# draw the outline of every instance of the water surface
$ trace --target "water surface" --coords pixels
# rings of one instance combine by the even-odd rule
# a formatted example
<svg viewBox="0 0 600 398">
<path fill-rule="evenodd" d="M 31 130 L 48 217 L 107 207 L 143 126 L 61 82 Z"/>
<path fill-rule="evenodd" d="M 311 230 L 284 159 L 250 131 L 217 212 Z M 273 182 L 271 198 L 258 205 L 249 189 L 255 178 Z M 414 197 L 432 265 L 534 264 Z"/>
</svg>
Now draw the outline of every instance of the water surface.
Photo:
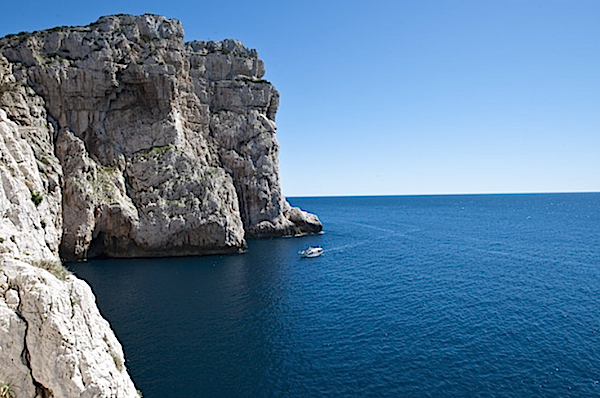
<svg viewBox="0 0 600 398">
<path fill-rule="evenodd" d="M 497 397 L 571 397 L 600 396 L 600 194 L 517 195 L 325 198 L 292 198 L 292 204 L 320 215 L 326 233 L 317 236 L 250 241 L 248 253 L 241 255 L 159 259 L 107 260 L 70 265 L 77 275 L 90 282 L 102 313 L 110 322 L 123 345 L 132 378 L 145 397 Z M 301 259 L 296 252 L 311 245 L 323 245 L 326 254 L 316 259 Z"/>
</svg>

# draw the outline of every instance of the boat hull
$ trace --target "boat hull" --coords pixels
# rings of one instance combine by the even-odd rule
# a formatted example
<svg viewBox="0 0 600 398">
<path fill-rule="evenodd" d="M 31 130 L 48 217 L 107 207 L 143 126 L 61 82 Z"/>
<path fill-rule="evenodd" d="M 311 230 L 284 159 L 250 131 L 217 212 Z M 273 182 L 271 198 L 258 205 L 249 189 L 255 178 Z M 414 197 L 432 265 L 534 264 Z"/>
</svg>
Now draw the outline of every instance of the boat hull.
<svg viewBox="0 0 600 398">
<path fill-rule="evenodd" d="M 323 253 L 323 249 L 321 248 L 314 248 L 312 247 L 308 249 L 300 252 L 301 257 L 304 258 L 312 258 L 321 256 Z"/>
</svg>

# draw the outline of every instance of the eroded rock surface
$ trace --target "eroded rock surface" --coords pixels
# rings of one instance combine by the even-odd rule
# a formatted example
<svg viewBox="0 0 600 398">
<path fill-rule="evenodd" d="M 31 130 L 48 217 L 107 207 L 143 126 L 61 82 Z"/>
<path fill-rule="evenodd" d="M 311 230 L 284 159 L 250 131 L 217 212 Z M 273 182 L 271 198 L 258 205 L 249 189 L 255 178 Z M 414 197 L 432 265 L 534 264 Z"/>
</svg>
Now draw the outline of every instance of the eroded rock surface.
<svg viewBox="0 0 600 398">
<path fill-rule="evenodd" d="M 15 398 L 52 397 L 56 398 L 93 397 L 138 397 L 137 391 L 126 370 L 122 347 L 116 338 L 107 321 L 102 318 L 98 310 L 91 290 L 86 283 L 70 275 L 65 275 L 63 282 L 49 272 L 4 255 L 0 262 L 0 373 L 3 383 L 8 384 Z"/>
<path fill-rule="evenodd" d="M 59 260 L 59 248 L 62 232 L 62 168 L 54 152 L 53 126 L 48 123 L 43 100 L 31 88 L 16 81 L 7 60 L 0 55 L 0 316 L 0 383 L 8 385 L 13 397 L 138 397 L 137 393 L 125 368 L 122 349 L 107 322 L 100 316 L 91 290 L 84 282 L 66 274 Z M 38 267 L 45 267 L 60 272 L 61 279 Z"/>
<path fill-rule="evenodd" d="M 102 18 L 92 25 L 8 36 L 0 40 L 0 51 L 11 63 L 15 83 L 41 97 L 50 128 L 49 141 L 55 143 L 56 151 L 52 155 L 60 161 L 64 177 L 62 195 L 62 233 L 61 256 L 68 260 L 83 259 L 98 255 L 121 257 L 185 255 L 234 252 L 245 248 L 245 237 L 278 236 L 320 232 L 321 225 L 317 217 L 290 207 L 280 191 L 275 118 L 280 96 L 271 84 L 263 80 L 264 67 L 255 50 L 248 50 L 238 41 L 184 43 L 181 22 L 154 15 L 135 16 L 121 15 Z"/>
<path fill-rule="evenodd" d="M 0 54 L 0 253 L 11 253 L 17 257 L 33 261 L 48 259 L 57 260 L 62 231 L 62 215 L 61 186 L 62 169 L 54 153 L 52 127 L 47 120 L 43 99 L 35 94 L 31 88 L 17 82 L 12 73 L 10 64 Z"/>
<path fill-rule="evenodd" d="M 290 206 L 280 191 L 275 118 L 280 96 L 271 84 L 263 80 L 264 66 L 256 53 L 235 40 L 184 43 L 181 23 L 155 15 L 133 16 L 106 16 L 90 26 L 63 28 L 8 36 L 0 40 L 0 382 L 9 384 L 14 397 L 138 397 L 125 368 L 122 349 L 106 321 L 99 314 L 90 287 L 73 276 L 64 274 L 59 260 L 83 260 L 96 256 L 126 257 L 191 255 L 238 252 L 246 247 L 246 237 L 281 236 L 320 232 L 322 226 L 317 217 Z"/>
</svg>

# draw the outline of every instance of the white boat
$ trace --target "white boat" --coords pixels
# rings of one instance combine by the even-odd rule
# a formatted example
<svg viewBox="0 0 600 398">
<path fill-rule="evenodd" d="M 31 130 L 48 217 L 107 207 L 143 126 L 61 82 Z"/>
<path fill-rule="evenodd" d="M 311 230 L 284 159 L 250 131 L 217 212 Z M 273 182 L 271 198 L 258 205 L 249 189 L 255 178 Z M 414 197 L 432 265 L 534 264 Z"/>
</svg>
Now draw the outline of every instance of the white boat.
<svg viewBox="0 0 600 398">
<path fill-rule="evenodd" d="M 307 249 L 299 252 L 302 258 L 310 258 L 317 257 L 323 254 L 323 249 L 320 247 L 310 247 Z"/>
</svg>

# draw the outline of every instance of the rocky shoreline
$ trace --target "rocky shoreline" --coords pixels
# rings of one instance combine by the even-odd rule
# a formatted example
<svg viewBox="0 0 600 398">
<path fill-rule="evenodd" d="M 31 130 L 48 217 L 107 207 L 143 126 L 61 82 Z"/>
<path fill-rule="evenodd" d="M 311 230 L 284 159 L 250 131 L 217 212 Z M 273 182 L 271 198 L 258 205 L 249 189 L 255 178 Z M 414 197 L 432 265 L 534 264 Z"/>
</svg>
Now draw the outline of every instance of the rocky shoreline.
<svg viewBox="0 0 600 398">
<path fill-rule="evenodd" d="M 87 27 L 66 27 L 0 38 L 0 256 L 0 375 L 19 397 L 113 397 L 138 396 L 125 368 L 121 347 L 97 309 L 90 288 L 69 274 L 61 280 L 36 265 L 84 260 L 98 256 L 119 257 L 181 256 L 240 252 L 246 248 L 246 238 L 288 236 L 321 232 L 322 225 L 316 216 L 290 206 L 282 194 L 279 179 L 275 116 L 279 102 L 279 92 L 263 78 L 264 65 L 255 52 L 235 40 L 185 43 L 181 22 L 156 15 L 103 17 Z"/>
</svg>

